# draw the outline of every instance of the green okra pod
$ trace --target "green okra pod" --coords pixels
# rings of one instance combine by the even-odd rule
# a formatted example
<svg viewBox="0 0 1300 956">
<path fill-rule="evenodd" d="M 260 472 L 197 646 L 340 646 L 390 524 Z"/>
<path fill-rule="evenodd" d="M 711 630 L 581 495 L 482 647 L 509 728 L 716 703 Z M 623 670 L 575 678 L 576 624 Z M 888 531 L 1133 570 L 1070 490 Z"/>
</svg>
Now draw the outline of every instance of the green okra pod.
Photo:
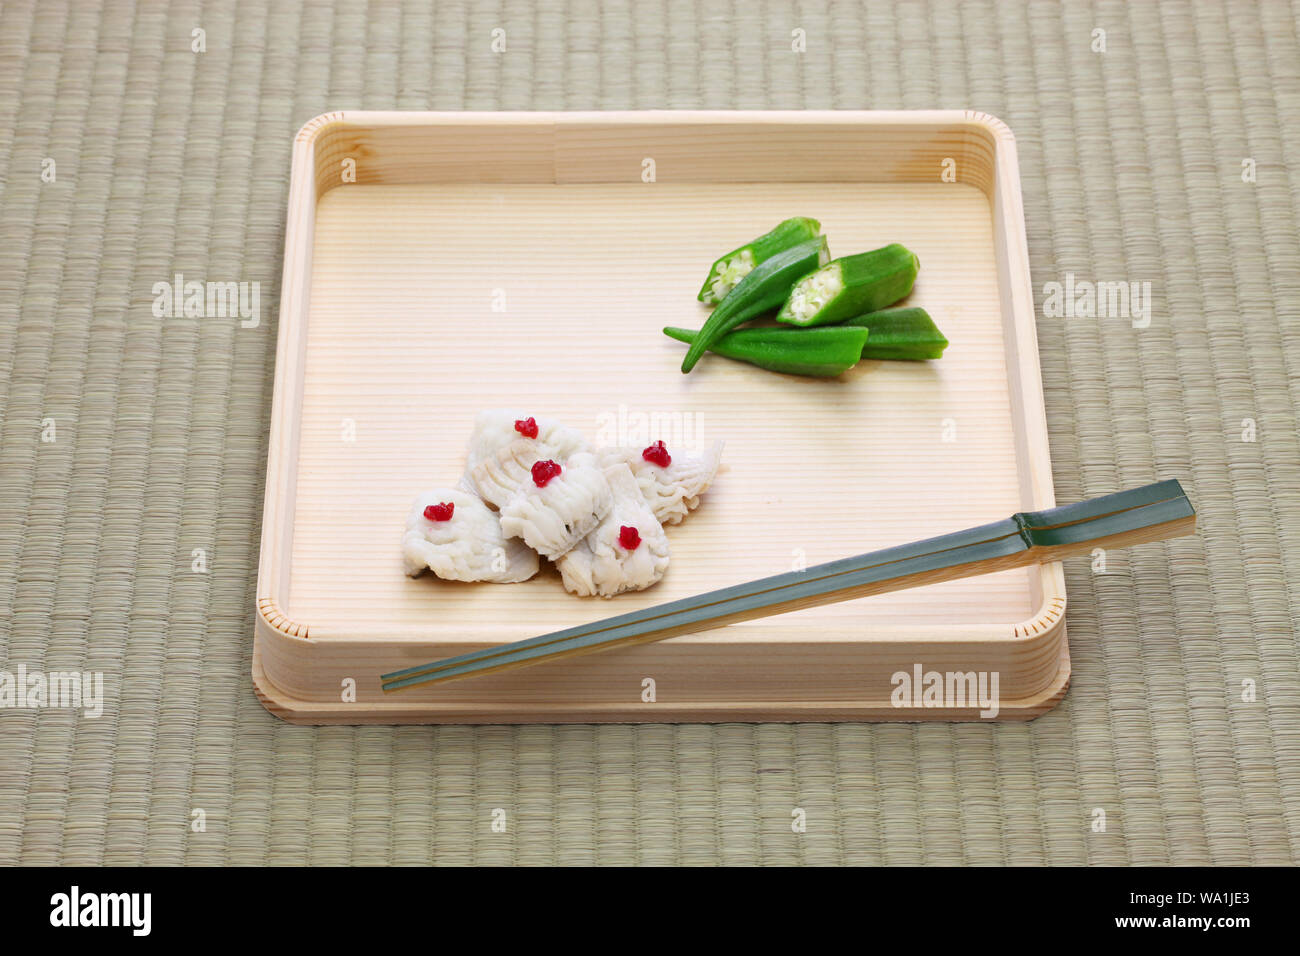
<svg viewBox="0 0 1300 956">
<path fill-rule="evenodd" d="M 712 343 L 708 349 L 717 354 L 773 371 L 805 376 L 825 378 L 838 376 L 858 362 L 870 333 L 863 327 L 845 325 L 803 329 L 777 328 L 750 328 L 731 331 Z M 689 345 L 696 343 L 700 332 L 667 326 L 662 332 L 669 337 Z"/>
<path fill-rule="evenodd" d="M 836 259 L 798 281 L 777 317 L 779 321 L 801 326 L 833 324 L 860 315 L 881 310 L 904 298 L 911 290 L 919 268 L 919 260 L 911 251 L 896 243 L 868 252 Z"/>
<path fill-rule="evenodd" d="M 740 324 L 780 305 L 798 281 L 828 261 L 829 253 L 825 236 L 818 236 L 777 254 L 759 264 L 745 276 L 712 312 L 689 349 L 681 367 L 684 374 L 689 372 L 715 341 Z"/>
<path fill-rule="evenodd" d="M 797 217 L 784 220 L 767 233 L 725 254 L 714 262 L 697 296 L 700 301 L 710 304 L 718 303 L 734 288 L 736 284 L 756 266 L 782 251 L 816 237 L 820 231 L 820 224 L 816 219 Z"/>
<path fill-rule="evenodd" d="M 941 358 L 948 342 L 925 309 L 918 307 L 900 307 L 873 312 L 850 319 L 836 327 L 859 327 L 868 329 L 871 333 L 860 355 L 864 359 L 909 360 L 929 360 Z"/>
</svg>

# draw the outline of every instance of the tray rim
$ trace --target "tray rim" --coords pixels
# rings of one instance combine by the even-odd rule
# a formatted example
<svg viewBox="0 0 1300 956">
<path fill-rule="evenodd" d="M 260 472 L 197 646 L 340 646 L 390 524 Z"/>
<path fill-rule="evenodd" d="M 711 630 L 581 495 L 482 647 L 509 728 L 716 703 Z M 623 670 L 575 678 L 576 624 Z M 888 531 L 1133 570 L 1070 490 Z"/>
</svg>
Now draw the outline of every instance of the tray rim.
<svg viewBox="0 0 1300 956">
<path fill-rule="evenodd" d="M 1055 708 L 1065 696 L 1073 674 L 1064 624 L 1059 628 L 1058 669 L 1045 687 L 1027 697 L 1000 700 L 998 716 L 983 719 L 974 708 L 932 709 L 893 706 L 880 701 L 823 700 L 766 702 L 660 702 L 637 709 L 624 704 L 552 704 L 438 702 L 397 700 L 345 705 L 295 697 L 274 684 L 265 672 L 261 646 L 255 642 L 252 663 L 253 686 L 258 699 L 269 713 L 290 723 L 302 725 L 409 724 L 441 723 L 470 725 L 582 723 L 763 723 L 872 721 L 877 722 L 996 722 L 1032 720 Z"/>
<path fill-rule="evenodd" d="M 288 587 L 299 436 L 295 425 L 300 416 L 316 207 L 322 197 L 340 182 L 319 190 L 315 162 L 317 145 L 328 131 L 341 127 L 370 128 L 453 124 L 488 127 L 529 126 L 580 127 L 641 124 L 751 125 L 758 123 L 817 125 L 969 126 L 986 134 L 994 144 L 989 198 L 998 255 L 999 280 L 1012 320 L 1003 324 L 1023 510 L 1039 510 L 1055 506 L 1016 144 L 1010 126 L 991 114 L 970 110 L 868 111 L 847 110 L 650 110 L 636 111 L 327 111 L 308 120 L 294 136 L 277 338 L 277 351 L 255 603 L 255 655 L 261 643 L 362 643 L 366 640 L 331 633 L 331 626 L 292 620 L 283 608 Z M 1064 639 L 1065 593 L 1063 567 L 1059 562 L 1043 565 L 1030 591 L 1038 593 L 1037 609 L 1026 619 L 1003 626 L 999 644 L 1060 639 L 1063 665 L 1052 685 L 1063 695 L 1069 673 L 1068 648 Z M 271 709 L 268 701 L 285 699 L 258 662 L 254 667 L 254 684 L 267 707 L 283 716 L 284 702 Z M 950 640 L 978 640 L 977 626 L 988 639 L 989 626 L 948 625 L 938 629 Z M 745 643 L 704 632 L 690 640 Z M 873 635 L 873 642 L 913 640 L 908 635 Z M 319 701 L 302 701 L 307 709 L 323 706 Z M 794 710 L 787 701 L 777 709 Z"/>
</svg>

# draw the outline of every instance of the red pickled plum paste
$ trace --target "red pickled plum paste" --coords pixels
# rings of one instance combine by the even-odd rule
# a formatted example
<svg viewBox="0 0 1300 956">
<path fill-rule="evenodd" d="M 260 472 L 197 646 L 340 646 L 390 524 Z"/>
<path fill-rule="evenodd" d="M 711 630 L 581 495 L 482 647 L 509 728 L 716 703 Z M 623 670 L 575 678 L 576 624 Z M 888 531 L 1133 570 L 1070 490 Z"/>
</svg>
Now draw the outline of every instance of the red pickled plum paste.
<svg viewBox="0 0 1300 956">
<path fill-rule="evenodd" d="M 618 539 L 620 546 L 626 550 L 631 551 L 635 550 L 641 543 L 641 538 L 637 528 L 630 526 L 620 526 L 620 530 Z"/>
<path fill-rule="evenodd" d="M 433 504 L 426 507 L 423 513 L 424 517 L 428 520 L 438 522 L 449 521 L 453 516 L 455 507 L 453 502 L 444 502 L 446 503 Z"/>
<path fill-rule="evenodd" d="M 668 467 L 671 462 L 671 457 L 668 452 L 663 441 L 660 440 L 643 450 L 642 455 L 644 460 L 662 467 Z"/>
<path fill-rule="evenodd" d="M 541 460 L 534 463 L 531 469 L 532 479 L 537 487 L 544 487 L 554 478 L 561 474 L 562 470 L 559 464 L 551 460 Z"/>
<path fill-rule="evenodd" d="M 531 439 L 536 439 L 539 433 L 539 429 L 534 417 L 529 417 L 524 419 L 515 421 L 514 426 L 515 430 L 524 437 Z"/>
</svg>

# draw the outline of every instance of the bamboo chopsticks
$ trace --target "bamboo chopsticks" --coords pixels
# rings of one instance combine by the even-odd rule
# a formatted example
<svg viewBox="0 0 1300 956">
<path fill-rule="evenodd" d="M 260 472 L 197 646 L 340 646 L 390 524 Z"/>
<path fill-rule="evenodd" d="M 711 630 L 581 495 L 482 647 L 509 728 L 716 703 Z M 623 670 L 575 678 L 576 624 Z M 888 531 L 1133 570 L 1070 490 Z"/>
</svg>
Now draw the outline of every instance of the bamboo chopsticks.
<svg viewBox="0 0 1300 956">
<path fill-rule="evenodd" d="M 1040 512 L 1018 513 L 1002 521 L 749 582 L 532 638 L 382 675 L 382 689 L 387 692 L 418 685 L 464 679 L 610 649 L 631 646 L 770 615 L 1009 568 L 1049 562 L 1100 547 L 1120 547 L 1192 533 L 1195 525 L 1195 512 L 1177 480 L 1169 480 Z"/>
</svg>

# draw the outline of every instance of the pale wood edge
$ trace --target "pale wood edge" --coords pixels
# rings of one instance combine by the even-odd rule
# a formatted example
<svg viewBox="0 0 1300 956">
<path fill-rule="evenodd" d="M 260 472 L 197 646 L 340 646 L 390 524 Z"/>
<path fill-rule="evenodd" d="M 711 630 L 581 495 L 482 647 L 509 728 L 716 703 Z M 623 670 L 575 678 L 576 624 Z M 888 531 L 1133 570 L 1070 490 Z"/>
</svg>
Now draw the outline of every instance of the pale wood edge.
<svg viewBox="0 0 1300 956">
<path fill-rule="evenodd" d="M 257 640 L 276 637 L 307 641 L 312 629 L 289 618 L 280 608 L 287 603 L 288 569 L 297 447 L 295 421 L 300 409 L 315 207 L 320 198 L 314 161 L 316 146 L 325 132 L 338 125 L 393 126 L 433 124 L 443 120 L 486 125 L 620 123 L 656 121 L 686 123 L 857 123 L 872 122 L 922 126 L 940 123 L 974 123 L 984 128 L 995 145 L 994 184 L 990 199 L 998 228 L 995 241 L 1007 258 L 1002 275 L 1012 319 L 1008 337 L 1008 371 L 1018 379 L 1013 393 L 1018 431 L 1028 452 L 1023 458 L 1028 511 L 1054 506 L 1028 258 L 1014 134 L 1006 123 L 990 114 L 969 110 L 888 111 L 654 111 L 491 112 L 330 111 L 309 119 L 295 135 L 289 200 L 265 499 L 278 505 L 276 513 L 264 508 L 256 603 L 255 676 L 271 688 L 257 658 Z M 1008 640 L 1039 640 L 1065 623 L 1064 577 L 1060 562 L 1042 567 L 1039 608 L 1033 616 L 1011 627 Z M 848 717 L 817 716 L 827 704 L 781 705 L 785 712 L 807 710 L 807 715 L 795 719 L 935 719 L 899 717 L 900 710 L 847 705 Z M 672 720 L 741 720 L 737 704 L 696 708 Z M 583 711 L 572 719 L 644 721 L 642 716 L 593 717 L 601 708 Z M 330 709 L 328 705 L 299 700 L 291 712 L 298 714 Z M 567 720 L 545 707 L 546 715 L 529 717 L 521 711 L 520 722 Z M 276 697 L 265 695 L 259 686 L 259 695 L 274 713 Z M 353 722 L 353 718 L 336 717 L 302 722 Z M 463 713 L 459 722 L 476 722 L 482 715 Z M 1068 678 L 1068 650 L 1064 670 Z"/>
<path fill-rule="evenodd" d="M 900 722 L 997 722 L 1033 720 L 1058 706 L 1068 690 L 1071 674 L 1068 638 L 1061 626 L 1059 666 L 1053 680 L 1038 694 L 1001 702 L 997 718 L 980 718 L 976 710 L 943 711 L 923 708 L 895 708 L 883 702 L 808 702 L 778 701 L 735 703 L 658 703 L 640 706 L 540 704 L 530 706 L 462 703 L 437 707 L 422 701 L 344 704 L 302 700 L 288 695 L 270 681 L 262 668 L 260 636 L 255 638 L 251 669 L 252 683 L 258 699 L 270 714 L 295 725 L 473 724 L 477 725 L 583 723 L 750 723 L 883 721 Z"/>
<path fill-rule="evenodd" d="M 999 257 L 999 279 L 1005 310 L 1004 323 L 1006 359 L 1009 381 L 1024 510 L 1035 511 L 1056 507 L 1036 326 L 1036 318 L 1015 136 L 1010 126 L 996 115 L 967 109 L 965 119 L 983 128 L 994 144 L 994 178 L 989 199 L 994 220 L 995 244 Z M 1033 638 L 1063 623 L 1067 604 L 1063 566 L 1059 561 L 1042 565 L 1033 590 L 1039 600 L 1035 614 L 1012 626 L 1011 639 Z"/>
<path fill-rule="evenodd" d="M 328 123 L 345 121 L 355 126 L 414 126 L 453 122 L 461 125 L 492 126 L 600 123 L 607 124 L 662 122 L 713 124 L 766 122 L 794 124 L 860 124 L 866 122 L 921 126 L 968 121 L 987 126 L 996 136 L 1014 138 L 1008 125 L 995 116 L 978 111 L 955 109 L 915 110 L 651 110 L 621 111 L 578 110 L 572 111 L 422 111 L 366 110 L 330 111 L 308 120 L 297 134 L 300 139 L 310 139 Z"/>
<path fill-rule="evenodd" d="M 1004 121 L 995 115 L 979 111 L 965 110 L 964 117 L 968 120 L 985 127 L 996 141 L 1005 143 L 1010 146 L 1015 146 L 1015 136 L 1010 126 Z"/>
<path fill-rule="evenodd" d="M 286 235 L 279 310 L 273 395 L 255 605 L 255 631 L 265 628 L 288 637 L 307 639 L 310 628 L 292 620 L 280 609 L 287 602 L 288 560 L 295 493 L 298 428 L 301 406 L 315 211 L 317 201 L 314 159 L 316 145 L 323 131 L 345 121 L 345 113 L 333 110 L 308 120 L 294 137 L 286 223 Z"/>
<path fill-rule="evenodd" d="M 294 622 L 275 604 L 274 600 L 268 597 L 260 597 L 256 600 L 259 619 L 258 624 L 267 627 L 284 636 L 306 640 L 310 637 L 308 626 Z"/>
<path fill-rule="evenodd" d="M 937 110 L 651 110 L 629 111 L 400 111 L 366 110 L 330 111 L 309 119 L 297 132 L 294 143 L 315 150 L 326 130 L 343 125 L 359 128 L 390 128 L 435 125 L 442 123 L 488 128 L 514 126 L 551 127 L 554 132 L 601 125 L 612 126 L 656 123 L 690 125 L 714 125 L 772 123 L 791 125 L 855 125 L 867 123 L 923 127 L 927 126 L 973 124 L 987 132 L 996 150 L 1000 143 L 1008 144 L 1014 152 L 1014 135 L 1007 124 L 995 116 L 975 110 L 941 109 Z M 316 201 L 343 183 L 336 179 L 319 180 L 316 170 L 309 166 Z M 992 199 L 996 186 L 977 185 Z M 995 156 L 991 177 L 996 181 L 999 159 Z"/>
<path fill-rule="evenodd" d="M 1067 603 L 1062 589 L 1059 596 L 1045 594 L 1042 606 L 1037 614 L 1012 626 L 1012 638 L 1019 639 L 1041 636 L 1063 625 Z"/>
<path fill-rule="evenodd" d="M 345 114 L 341 111 L 330 111 L 318 115 L 308 120 L 299 130 L 295 137 L 295 144 L 314 145 L 315 141 L 326 127 L 334 123 L 341 123 L 345 121 Z"/>
</svg>

